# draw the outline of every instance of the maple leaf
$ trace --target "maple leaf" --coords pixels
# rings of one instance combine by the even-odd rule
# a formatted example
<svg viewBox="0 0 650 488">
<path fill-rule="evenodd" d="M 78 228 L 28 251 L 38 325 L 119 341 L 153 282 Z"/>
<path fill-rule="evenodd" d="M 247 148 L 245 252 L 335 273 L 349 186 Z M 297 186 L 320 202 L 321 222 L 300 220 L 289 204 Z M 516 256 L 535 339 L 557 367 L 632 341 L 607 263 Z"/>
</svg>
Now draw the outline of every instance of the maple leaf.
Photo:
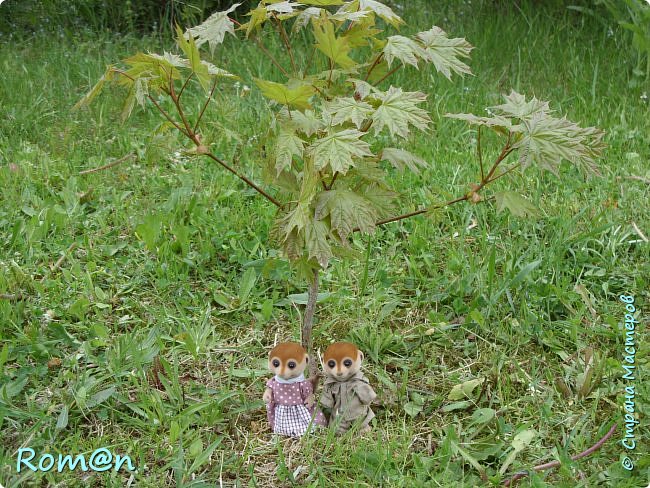
<svg viewBox="0 0 650 488">
<path fill-rule="evenodd" d="M 308 258 L 314 257 L 323 268 L 327 268 L 329 260 L 333 255 L 331 247 L 328 241 L 329 229 L 325 222 L 314 219 L 313 218 L 308 224 L 304 230 L 306 249 L 307 247 Z"/>
<path fill-rule="evenodd" d="M 397 135 L 407 137 L 409 133 L 409 126 L 412 125 L 421 130 L 426 130 L 431 120 L 427 112 L 416 105 L 426 100 L 426 95 L 420 92 L 405 92 L 398 88 L 391 86 L 387 92 L 383 93 L 377 92 L 370 97 L 381 101 L 381 104 L 376 110 L 372 116 L 375 133 L 379 133 L 385 127 L 387 127 L 392 136 Z"/>
<path fill-rule="evenodd" d="M 394 148 L 383 148 L 380 159 L 389 161 L 396 169 L 402 171 L 406 166 L 415 173 L 419 173 L 419 167 L 427 167 L 427 162 L 421 158 L 405 150 Z"/>
<path fill-rule="evenodd" d="M 513 90 L 509 95 L 504 95 L 506 103 L 492 107 L 490 109 L 507 116 L 523 119 L 524 118 L 528 118 L 538 113 L 548 114 L 552 112 L 549 107 L 548 103 L 541 101 L 534 97 L 530 101 L 526 101 L 525 96 L 518 93 Z"/>
<path fill-rule="evenodd" d="M 425 57 L 426 53 L 420 45 L 412 39 L 402 36 L 397 35 L 388 37 L 383 50 L 384 56 L 389 66 L 391 66 L 393 60 L 396 58 L 406 64 L 414 65 L 417 69 L 419 58 Z"/>
<path fill-rule="evenodd" d="M 266 9 L 261 3 L 258 7 L 250 11 L 247 15 L 251 17 L 247 23 L 241 25 L 239 29 L 246 29 L 246 37 L 248 38 L 252 32 L 265 23 L 268 17 L 268 13 Z"/>
<path fill-rule="evenodd" d="M 325 112 L 332 117 L 331 121 L 332 125 L 338 125 L 350 120 L 359 130 L 364 122 L 372 113 L 374 109 L 370 104 L 347 97 L 339 97 L 325 104 Z"/>
<path fill-rule="evenodd" d="M 329 215 L 332 228 L 336 232 L 344 242 L 350 234 L 357 228 L 366 233 L 370 233 L 374 230 L 376 221 L 378 217 L 377 211 L 369 200 L 349 189 L 337 189 L 335 190 L 325 191 L 320 194 L 316 204 L 315 215 L 316 219 L 321 220 Z"/>
<path fill-rule="evenodd" d="M 212 53 L 217 45 L 222 43 L 227 33 L 235 35 L 233 22 L 229 19 L 228 14 L 234 11 L 241 3 L 236 3 L 227 10 L 213 13 L 206 21 L 196 26 L 187 30 L 186 36 L 193 36 L 196 40 L 196 45 L 199 47 L 207 41 Z"/>
<path fill-rule="evenodd" d="M 343 6 L 341 9 L 348 12 L 359 11 L 365 11 L 367 10 L 372 12 L 395 27 L 398 27 L 405 22 L 389 7 L 375 0 L 355 0 Z"/>
<path fill-rule="evenodd" d="M 424 59 L 433 63 L 437 70 L 450 80 L 452 72 L 460 75 L 472 73 L 468 65 L 462 62 L 460 58 L 468 58 L 473 47 L 463 38 L 449 38 L 443 30 L 435 26 L 428 31 L 418 33 L 416 37 L 422 43 L 424 51 Z"/>
<path fill-rule="evenodd" d="M 308 99 L 316 92 L 312 85 L 299 85 L 294 88 L 290 88 L 289 86 L 274 82 L 255 78 L 254 81 L 261 90 L 263 95 L 268 98 L 284 105 L 288 105 L 303 109 L 311 108 Z"/>
<path fill-rule="evenodd" d="M 348 56 L 350 47 L 345 37 L 336 37 L 334 30 L 334 25 L 328 21 L 319 21 L 313 20 L 314 31 L 314 35 L 317 41 L 316 47 L 335 63 L 346 69 L 353 67 L 357 63 Z"/>
<path fill-rule="evenodd" d="M 372 156 L 369 144 L 359 138 L 366 134 L 354 129 L 348 129 L 335 132 L 315 141 L 307 150 L 313 155 L 316 169 L 320 170 L 329 166 L 332 172 L 338 172 L 345 175 L 349 168 L 354 166 L 354 158 L 360 158 Z"/>
<path fill-rule="evenodd" d="M 278 134 L 275 147 L 275 167 L 278 175 L 283 171 L 291 168 L 293 156 L 301 157 L 304 149 L 304 141 L 296 135 L 294 131 L 289 129 L 283 128 Z"/>
<path fill-rule="evenodd" d="M 587 173 L 599 173 L 595 160 L 601 153 L 605 146 L 602 140 L 604 133 L 593 127 L 583 128 L 565 118 L 557 118 L 543 112 L 537 112 L 528 118 L 522 120 L 522 124 L 526 129 L 523 133 L 523 137 L 512 146 L 520 150 L 519 160 L 524 168 L 536 163 L 540 168 L 548 170 L 559 176 L 558 167 L 562 160 L 566 160 L 575 165 Z"/>
<path fill-rule="evenodd" d="M 515 216 L 521 217 L 538 215 L 538 210 L 536 206 L 520 195 L 514 192 L 508 191 L 501 192 L 495 193 L 497 211 L 500 213 L 507 209 Z"/>
</svg>

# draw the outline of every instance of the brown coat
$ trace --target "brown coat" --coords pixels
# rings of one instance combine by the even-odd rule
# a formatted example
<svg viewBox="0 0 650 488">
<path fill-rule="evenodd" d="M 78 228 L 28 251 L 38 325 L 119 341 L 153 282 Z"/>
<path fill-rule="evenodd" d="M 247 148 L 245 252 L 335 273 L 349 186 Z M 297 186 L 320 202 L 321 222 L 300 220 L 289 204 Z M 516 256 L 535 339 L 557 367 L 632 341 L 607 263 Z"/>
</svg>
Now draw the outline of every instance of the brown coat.
<svg viewBox="0 0 650 488">
<path fill-rule="evenodd" d="M 376 394 L 370 385 L 368 380 L 361 371 L 345 381 L 339 381 L 333 377 L 327 377 L 324 383 L 320 401 L 321 406 L 332 409 L 329 424 L 338 425 L 336 433 L 345 433 L 357 420 L 361 421 L 360 428 L 366 427 L 375 415 L 370 407 L 370 403 L 376 398 Z"/>
</svg>

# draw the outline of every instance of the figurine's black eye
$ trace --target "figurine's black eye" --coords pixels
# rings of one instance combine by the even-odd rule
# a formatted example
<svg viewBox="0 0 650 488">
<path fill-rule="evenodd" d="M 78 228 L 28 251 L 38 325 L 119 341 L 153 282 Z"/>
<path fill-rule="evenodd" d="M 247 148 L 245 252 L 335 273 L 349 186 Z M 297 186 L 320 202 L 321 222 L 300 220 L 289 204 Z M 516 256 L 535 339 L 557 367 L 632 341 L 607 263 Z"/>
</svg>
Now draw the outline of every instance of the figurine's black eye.
<svg viewBox="0 0 650 488">
<path fill-rule="evenodd" d="M 350 359 L 346 359 L 344 362 L 344 366 L 346 366 L 348 368 L 352 366 L 352 361 Z"/>
<path fill-rule="evenodd" d="M 280 366 L 280 361 L 276 359 L 272 361 L 272 363 L 275 368 L 276 366 L 276 368 Z"/>
<path fill-rule="evenodd" d="M 328 367 L 333 369 L 336 365 L 335 361 L 333 360 L 331 360 L 327 362 L 328 366 Z"/>
<path fill-rule="evenodd" d="M 296 367 L 296 363 L 292 361 L 288 363 L 288 367 L 291 369 L 294 369 Z"/>
</svg>

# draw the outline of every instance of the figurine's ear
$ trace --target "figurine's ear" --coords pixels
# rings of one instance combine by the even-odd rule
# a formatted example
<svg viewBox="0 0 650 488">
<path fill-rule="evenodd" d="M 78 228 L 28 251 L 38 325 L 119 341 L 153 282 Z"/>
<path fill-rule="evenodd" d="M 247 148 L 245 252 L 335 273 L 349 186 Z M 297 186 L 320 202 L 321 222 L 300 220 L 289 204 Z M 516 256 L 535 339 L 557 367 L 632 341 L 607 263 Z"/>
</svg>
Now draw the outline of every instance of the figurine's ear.
<svg viewBox="0 0 650 488">
<path fill-rule="evenodd" d="M 364 355 L 362 351 L 358 351 L 359 355 L 359 360 L 360 362 L 363 361 L 364 357 Z"/>
<path fill-rule="evenodd" d="M 306 363 L 309 363 L 309 356 L 307 355 L 306 354 L 305 359 Z"/>
</svg>

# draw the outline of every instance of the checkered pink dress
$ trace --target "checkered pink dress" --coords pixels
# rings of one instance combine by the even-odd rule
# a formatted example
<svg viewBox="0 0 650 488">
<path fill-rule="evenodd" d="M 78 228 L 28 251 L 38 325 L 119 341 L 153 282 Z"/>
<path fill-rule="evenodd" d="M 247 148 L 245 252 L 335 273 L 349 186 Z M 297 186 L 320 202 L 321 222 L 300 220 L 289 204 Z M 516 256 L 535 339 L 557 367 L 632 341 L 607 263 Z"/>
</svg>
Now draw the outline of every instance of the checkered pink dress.
<svg viewBox="0 0 650 488">
<path fill-rule="evenodd" d="M 313 430 L 317 424 L 325 427 L 326 421 L 322 412 L 315 410 L 315 406 L 310 409 L 305 405 L 305 401 L 313 391 L 312 381 L 306 380 L 288 384 L 280 383 L 273 377 L 265 385 L 272 390 L 273 398 L 272 402 L 267 404 L 267 417 L 274 433 L 295 437 L 301 436 L 305 434 L 311 421 Z"/>
</svg>

